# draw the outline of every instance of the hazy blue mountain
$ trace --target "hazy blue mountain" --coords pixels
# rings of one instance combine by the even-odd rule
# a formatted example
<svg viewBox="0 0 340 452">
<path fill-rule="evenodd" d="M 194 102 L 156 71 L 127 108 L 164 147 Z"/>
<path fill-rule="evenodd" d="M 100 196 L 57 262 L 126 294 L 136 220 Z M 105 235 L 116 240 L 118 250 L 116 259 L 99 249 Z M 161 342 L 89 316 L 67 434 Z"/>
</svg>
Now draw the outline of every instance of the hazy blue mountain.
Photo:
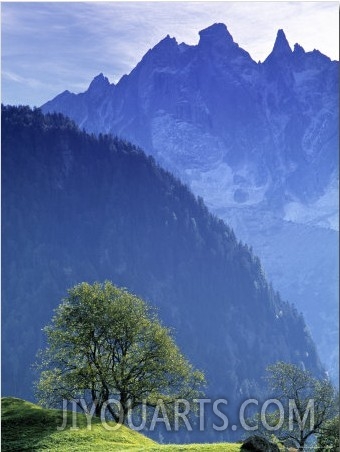
<svg viewBox="0 0 340 452">
<path fill-rule="evenodd" d="M 324 361 L 335 377 L 338 371 L 338 298 L 337 294 L 338 260 L 338 64 L 316 50 L 307 52 L 297 43 L 292 50 L 283 31 L 279 29 L 273 50 L 263 63 L 255 62 L 247 52 L 239 47 L 223 24 L 216 24 L 200 32 L 199 44 L 191 47 L 168 36 L 147 52 L 139 64 L 114 86 L 101 74 L 94 79 L 86 92 L 77 95 L 66 91 L 43 106 L 43 111 L 58 111 L 66 114 L 91 133 L 112 132 L 141 146 L 159 162 L 189 184 L 194 193 L 202 196 L 210 209 L 233 226 L 239 237 L 251 244 L 262 259 L 268 276 L 286 299 L 293 301 L 305 314 Z"/>
<path fill-rule="evenodd" d="M 320 375 L 322 371 L 313 342 L 302 317 L 293 306 L 283 301 L 266 280 L 259 260 L 246 245 L 239 243 L 231 229 L 221 220 L 209 213 L 202 200 L 195 197 L 186 186 L 129 143 L 101 135 L 97 138 L 80 131 L 73 122 L 59 114 L 44 116 L 40 111 L 7 106 L 2 108 L 2 261 L 3 265 L 2 284 L 2 394 L 31 399 L 33 374 L 31 367 L 37 349 L 43 345 L 42 327 L 47 323 L 68 288 L 79 282 L 112 280 L 116 284 L 127 288 L 158 306 L 160 316 L 166 325 L 175 328 L 175 337 L 182 350 L 193 363 L 205 372 L 208 382 L 207 397 L 226 397 L 230 402 L 229 414 L 250 396 L 262 396 L 264 367 L 278 360 L 298 363 Z M 204 433 L 202 440 L 216 438 L 213 433 Z"/>
</svg>

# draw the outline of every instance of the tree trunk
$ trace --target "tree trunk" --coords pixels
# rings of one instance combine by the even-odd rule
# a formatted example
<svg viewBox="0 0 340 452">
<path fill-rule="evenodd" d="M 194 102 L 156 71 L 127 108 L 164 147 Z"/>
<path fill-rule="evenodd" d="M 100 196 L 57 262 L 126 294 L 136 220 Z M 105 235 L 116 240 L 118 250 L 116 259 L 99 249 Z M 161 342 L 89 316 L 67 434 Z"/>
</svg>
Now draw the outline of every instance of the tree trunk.
<svg viewBox="0 0 340 452">
<path fill-rule="evenodd" d="M 96 417 L 100 417 L 101 415 L 102 404 L 100 404 L 96 401 L 94 402 L 95 404 L 95 415 Z"/>
<path fill-rule="evenodd" d="M 124 424 L 128 413 L 129 408 L 128 405 L 128 398 L 126 394 L 125 393 L 121 393 L 120 400 L 121 407 L 120 420 L 121 423 Z"/>
<path fill-rule="evenodd" d="M 298 451 L 304 451 L 304 447 L 305 441 L 304 439 L 301 439 L 299 443 L 299 447 Z"/>
<path fill-rule="evenodd" d="M 109 405 L 108 403 L 107 408 L 109 411 L 115 422 L 118 423 L 120 422 L 120 416 L 115 413 L 110 404 Z"/>
</svg>

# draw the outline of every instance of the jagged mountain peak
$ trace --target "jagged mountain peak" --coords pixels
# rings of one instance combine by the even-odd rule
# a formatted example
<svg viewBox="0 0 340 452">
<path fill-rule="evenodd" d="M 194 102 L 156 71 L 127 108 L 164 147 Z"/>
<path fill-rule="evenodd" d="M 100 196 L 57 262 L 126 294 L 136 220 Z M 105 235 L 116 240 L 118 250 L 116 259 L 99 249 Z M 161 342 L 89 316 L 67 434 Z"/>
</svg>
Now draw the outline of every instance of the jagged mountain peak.
<svg viewBox="0 0 340 452">
<path fill-rule="evenodd" d="M 284 29 L 279 29 L 277 33 L 276 39 L 273 48 L 272 52 L 269 55 L 265 61 L 265 63 L 267 63 L 271 61 L 282 61 L 283 58 L 288 57 L 293 53 L 285 34 L 283 30 Z"/>
<path fill-rule="evenodd" d="M 95 91 L 100 90 L 109 86 L 110 86 L 110 83 L 107 77 L 104 76 L 103 73 L 100 73 L 93 79 L 89 86 L 88 91 Z"/>
<path fill-rule="evenodd" d="M 199 32 L 200 37 L 199 46 L 221 44 L 221 43 L 226 44 L 235 44 L 232 36 L 229 32 L 226 25 L 222 23 L 216 23 Z"/>
<path fill-rule="evenodd" d="M 279 29 L 277 33 L 277 36 L 274 45 L 273 51 L 280 52 L 287 52 L 287 51 L 291 52 L 291 49 L 283 29 Z"/>
<path fill-rule="evenodd" d="M 172 37 L 168 34 L 145 54 L 141 61 L 137 66 L 138 68 L 142 64 L 146 62 L 153 62 L 157 65 L 164 66 L 168 66 L 171 62 L 173 58 L 176 58 L 179 48 L 176 38 Z"/>
<path fill-rule="evenodd" d="M 166 51 L 170 51 L 178 47 L 178 45 L 177 41 L 175 37 L 170 37 L 170 35 L 168 34 L 150 50 L 153 52 L 158 51 L 162 52 Z"/>
<path fill-rule="evenodd" d="M 170 37 L 170 36 L 168 33 L 164 39 L 163 37 L 163 40 L 161 42 L 172 45 L 175 44 L 177 45 L 177 42 L 175 37 Z"/>
<path fill-rule="evenodd" d="M 297 54 L 301 55 L 306 53 L 304 49 L 300 44 L 296 43 L 295 42 L 294 49 L 294 53 Z"/>
<path fill-rule="evenodd" d="M 197 48 L 199 53 L 204 58 L 212 59 L 218 66 L 223 60 L 223 64 L 228 66 L 231 61 L 239 60 L 248 65 L 249 63 L 253 64 L 254 62 L 248 52 L 243 49 L 234 41 L 232 36 L 228 30 L 226 25 L 222 23 L 216 23 L 199 32 L 200 38 Z"/>
</svg>

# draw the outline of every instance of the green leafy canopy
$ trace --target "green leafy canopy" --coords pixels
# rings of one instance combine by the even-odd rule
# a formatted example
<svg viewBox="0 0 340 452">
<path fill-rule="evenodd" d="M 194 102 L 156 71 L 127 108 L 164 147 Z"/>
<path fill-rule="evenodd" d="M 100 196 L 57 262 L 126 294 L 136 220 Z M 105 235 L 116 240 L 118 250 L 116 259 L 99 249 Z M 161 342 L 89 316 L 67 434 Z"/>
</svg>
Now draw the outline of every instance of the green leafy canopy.
<svg viewBox="0 0 340 452">
<path fill-rule="evenodd" d="M 204 378 L 203 374 L 194 368 L 181 353 L 172 338 L 171 331 L 160 323 L 154 309 L 141 299 L 107 281 L 103 284 L 99 283 L 90 284 L 82 283 L 70 289 L 67 296 L 58 307 L 50 325 L 44 328 L 47 338 L 48 347 L 40 353 L 38 367 L 41 372 L 36 388 L 37 397 L 42 404 L 49 406 L 59 406 L 63 400 L 72 400 L 82 398 L 95 405 L 95 414 L 100 415 L 102 407 L 113 397 L 121 403 L 120 413 L 117 407 L 108 405 L 109 414 L 113 419 L 124 421 L 129 411 L 143 404 L 153 408 L 161 398 L 166 406 L 171 406 L 178 399 L 192 400 L 200 396 Z"/>
</svg>

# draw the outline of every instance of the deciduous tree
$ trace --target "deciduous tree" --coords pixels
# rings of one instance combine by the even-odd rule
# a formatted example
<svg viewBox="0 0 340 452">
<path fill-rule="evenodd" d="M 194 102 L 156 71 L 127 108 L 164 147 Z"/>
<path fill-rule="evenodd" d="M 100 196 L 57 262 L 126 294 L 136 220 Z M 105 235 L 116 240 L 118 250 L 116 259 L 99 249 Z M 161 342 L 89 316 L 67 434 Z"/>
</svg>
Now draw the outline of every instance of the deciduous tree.
<svg viewBox="0 0 340 452">
<path fill-rule="evenodd" d="M 152 408 L 161 398 L 165 406 L 171 406 L 178 399 L 191 400 L 199 396 L 204 379 L 203 374 L 194 368 L 182 354 L 176 345 L 169 329 L 161 324 L 153 308 L 141 299 L 123 289 L 116 287 L 110 282 L 89 284 L 82 283 L 70 289 L 67 296 L 56 310 L 51 323 L 44 330 L 47 336 L 48 347 L 40 353 L 40 361 L 38 366 L 41 371 L 40 378 L 37 384 L 37 395 L 40 402 L 48 406 L 59 406 L 63 400 L 84 399 L 95 407 L 95 414 L 99 416 L 104 405 L 115 421 L 124 422 L 129 412 L 143 403 Z M 111 398 L 120 402 L 120 409 L 118 404 L 107 404 Z"/>
<path fill-rule="evenodd" d="M 281 426 L 279 430 L 275 433 L 282 442 L 293 441 L 301 452 L 304 450 L 306 443 L 312 436 L 321 432 L 326 422 L 330 419 L 334 417 L 337 412 L 338 400 L 338 396 L 336 390 L 330 381 L 326 378 L 322 379 L 318 379 L 312 376 L 310 372 L 292 364 L 279 362 L 268 367 L 268 380 L 270 388 L 275 397 L 280 401 L 283 407 L 283 412 L 280 413 L 277 411 L 268 415 L 267 424 L 274 426 Z"/>
</svg>

